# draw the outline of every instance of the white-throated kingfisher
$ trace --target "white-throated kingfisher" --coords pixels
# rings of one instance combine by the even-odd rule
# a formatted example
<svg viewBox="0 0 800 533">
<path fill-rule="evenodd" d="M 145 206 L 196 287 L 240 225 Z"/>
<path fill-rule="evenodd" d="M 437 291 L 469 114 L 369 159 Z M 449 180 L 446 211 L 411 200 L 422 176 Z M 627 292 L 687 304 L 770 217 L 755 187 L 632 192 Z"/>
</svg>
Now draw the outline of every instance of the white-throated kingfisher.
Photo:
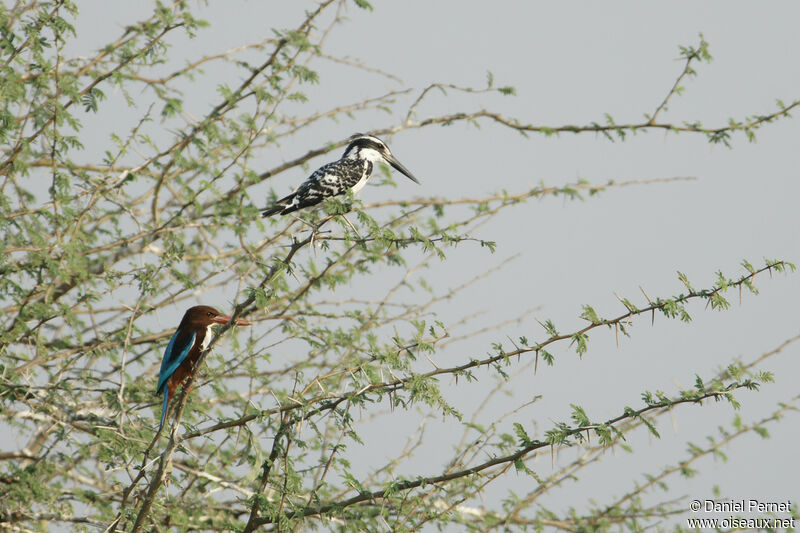
<svg viewBox="0 0 800 533">
<path fill-rule="evenodd" d="M 163 426 L 170 400 L 179 384 L 184 383 L 191 374 L 196 362 L 201 354 L 208 346 L 212 337 L 211 327 L 216 324 L 226 324 L 231 321 L 231 316 L 223 315 L 212 307 L 203 305 L 192 307 L 188 309 L 166 348 L 161 364 L 157 389 L 157 394 L 163 394 L 163 404 L 159 432 Z M 246 326 L 251 323 L 238 318 L 234 324 Z"/>
</svg>

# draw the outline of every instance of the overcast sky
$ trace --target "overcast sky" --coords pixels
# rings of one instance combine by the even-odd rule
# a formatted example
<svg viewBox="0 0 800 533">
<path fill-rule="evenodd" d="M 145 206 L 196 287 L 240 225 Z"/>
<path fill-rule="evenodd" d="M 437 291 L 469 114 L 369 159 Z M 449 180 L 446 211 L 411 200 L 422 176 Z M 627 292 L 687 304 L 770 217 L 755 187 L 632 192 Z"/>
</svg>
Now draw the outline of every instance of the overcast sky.
<svg viewBox="0 0 800 533">
<path fill-rule="evenodd" d="M 696 287 L 711 287 L 718 269 L 731 277 L 740 275 L 743 258 L 760 267 L 764 257 L 800 262 L 798 224 L 800 120 L 783 120 L 759 130 L 756 144 L 734 134 L 731 148 L 709 144 L 702 135 L 642 133 L 621 144 L 592 134 L 526 137 L 485 121 L 479 129 L 463 124 L 406 131 L 387 139 L 394 153 L 422 182 L 421 188 L 398 177 L 398 189 L 366 188 L 360 196 L 367 203 L 387 195 L 475 197 L 499 191 L 521 192 L 541 182 L 556 186 L 582 179 L 598 182 L 691 176 L 697 180 L 620 188 L 579 203 L 550 197 L 514 208 L 481 229 L 480 237 L 498 242 L 496 254 L 461 247 L 427 273 L 433 282 L 453 286 L 519 253 L 503 274 L 436 309 L 443 321 L 463 315 L 463 308 L 485 311 L 484 320 L 495 323 L 536 307 L 529 320 L 455 346 L 441 356 L 448 362 L 487 352 L 491 342 L 509 336 L 545 337 L 534 318 L 551 318 L 565 331 L 577 330 L 582 304 L 590 304 L 603 316 L 623 313 L 615 293 L 641 304 L 640 286 L 652 297 L 684 292 L 675 271 L 683 271 Z M 715 61 L 695 65 L 698 76 L 685 81 L 685 93 L 673 99 L 660 120 L 677 124 L 700 121 L 707 126 L 724 126 L 730 119 L 775 112 L 777 98 L 789 103 L 800 97 L 800 4 L 793 2 L 499 2 L 427 1 L 375 2 L 373 13 L 350 6 L 347 23 L 332 34 L 325 48 L 328 54 L 354 57 L 399 77 L 403 82 L 319 62 L 320 84 L 309 90 L 311 106 L 353 101 L 407 85 L 418 91 L 434 81 L 482 88 L 490 70 L 497 86 L 514 85 L 517 96 L 477 95 L 438 97 L 420 114 L 489 109 L 529 123 L 551 126 L 604 122 L 606 112 L 618 123 L 638 122 L 660 104 L 683 67 L 678 45 L 697 45 L 702 31 Z M 543 400 L 523 413 L 528 425 L 546 429 L 555 421 L 568 420 L 570 402 L 589 407 L 592 419 L 605 419 L 619 414 L 625 405 L 640 406 L 640 392 L 659 389 L 670 394 L 738 358 L 749 361 L 799 333 L 797 303 L 800 274 L 757 279 L 760 296 L 728 294 L 734 306 L 724 314 L 691 304 L 693 323 L 637 320 L 631 336 L 616 347 L 613 331 L 596 331 L 582 361 L 563 346 L 557 349 L 558 365 L 523 375 L 510 385 L 517 399 L 543 394 Z M 609 452 L 600 466 L 585 471 L 580 481 L 553 492 L 545 503 L 560 511 L 627 492 L 641 476 L 684 459 L 687 441 L 705 445 L 705 437 L 735 414 L 723 403 L 702 408 L 682 406 L 674 411 L 673 426 L 659 426 L 663 439 L 654 442 L 641 432 L 633 436 L 634 455 Z M 769 428 L 773 438 L 766 443 L 750 435 L 727 447 L 728 463 L 706 459 L 696 465 L 702 473 L 689 484 L 673 479 L 674 495 L 710 499 L 714 484 L 730 499 L 798 500 L 797 417 L 791 414 L 785 422 Z M 211 53 L 270 35 L 270 28 L 296 25 L 301 8 L 293 2 L 213 2 L 199 14 L 213 25 L 188 46 L 174 48 L 178 54 Z M 745 423 L 770 414 L 777 403 L 797 395 L 799 349 L 794 345 L 763 367 L 776 373 L 776 382 L 757 393 L 739 392 Z M 375 115 L 374 121 L 329 123 L 283 143 L 281 157 L 289 159 L 320 143 L 387 124 L 386 116 Z M 417 464 L 424 475 L 441 466 L 435 446 L 449 447 L 446 425 L 428 430 L 430 439 Z M 387 428 L 372 428 L 366 434 L 364 454 L 377 462 L 390 456 L 394 440 L 380 441 Z M 201 117 L 213 99 L 214 83 L 190 93 L 185 109 Z M 263 191 L 287 192 L 306 176 L 297 174 L 264 184 Z M 91 38 L 99 44 L 118 34 L 120 28 L 107 18 Z M 467 413 L 473 400 L 468 390 L 451 389 L 450 399 Z M 117 4 L 102 17 L 125 17 L 121 9 L 142 9 Z M 550 461 L 534 466 L 547 475 Z M 505 487 L 531 480 L 514 478 Z M 86 1 L 84 14 L 96 9 Z"/>
</svg>

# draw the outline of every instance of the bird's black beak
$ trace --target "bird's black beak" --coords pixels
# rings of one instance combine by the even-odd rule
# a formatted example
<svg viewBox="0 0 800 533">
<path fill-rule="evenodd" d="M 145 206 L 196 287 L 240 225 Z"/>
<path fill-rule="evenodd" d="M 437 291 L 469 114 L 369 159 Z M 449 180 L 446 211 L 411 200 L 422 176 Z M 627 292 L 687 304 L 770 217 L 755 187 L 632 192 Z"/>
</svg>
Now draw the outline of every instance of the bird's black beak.
<svg viewBox="0 0 800 533">
<path fill-rule="evenodd" d="M 390 165 L 403 174 L 415 183 L 420 184 L 417 178 L 403 165 L 390 153 L 385 159 Z"/>
</svg>

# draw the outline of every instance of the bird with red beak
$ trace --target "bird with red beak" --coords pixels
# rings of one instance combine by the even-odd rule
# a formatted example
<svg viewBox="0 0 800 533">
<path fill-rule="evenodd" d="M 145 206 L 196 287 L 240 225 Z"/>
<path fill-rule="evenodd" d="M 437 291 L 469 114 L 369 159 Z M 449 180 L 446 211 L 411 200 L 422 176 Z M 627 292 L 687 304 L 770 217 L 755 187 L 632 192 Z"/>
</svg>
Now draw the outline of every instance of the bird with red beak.
<svg viewBox="0 0 800 533">
<path fill-rule="evenodd" d="M 231 316 L 224 315 L 212 307 L 203 305 L 192 307 L 188 309 L 166 348 L 161 364 L 157 389 L 157 394 L 163 394 L 163 402 L 161 418 L 158 432 L 163 427 L 170 400 L 178 386 L 185 383 L 190 376 L 195 365 L 202 352 L 208 347 L 212 337 L 212 327 L 216 324 L 226 324 L 233 320 Z M 246 320 L 236 319 L 235 324 L 243 326 L 251 325 Z"/>
</svg>

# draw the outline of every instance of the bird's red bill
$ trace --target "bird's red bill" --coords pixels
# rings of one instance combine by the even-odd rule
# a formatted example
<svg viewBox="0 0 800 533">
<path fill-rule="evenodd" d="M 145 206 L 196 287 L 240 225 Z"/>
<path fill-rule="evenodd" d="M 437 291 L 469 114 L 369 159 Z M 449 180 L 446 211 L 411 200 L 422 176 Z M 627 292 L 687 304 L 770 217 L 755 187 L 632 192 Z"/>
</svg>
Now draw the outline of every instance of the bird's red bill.
<svg viewBox="0 0 800 533">
<path fill-rule="evenodd" d="M 214 323 L 222 324 L 226 324 L 230 321 L 232 317 L 225 315 L 219 315 L 213 318 Z M 251 324 L 250 322 L 243 319 L 237 318 L 234 325 L 245 326 L 250 326 Z"/>
</svg>

